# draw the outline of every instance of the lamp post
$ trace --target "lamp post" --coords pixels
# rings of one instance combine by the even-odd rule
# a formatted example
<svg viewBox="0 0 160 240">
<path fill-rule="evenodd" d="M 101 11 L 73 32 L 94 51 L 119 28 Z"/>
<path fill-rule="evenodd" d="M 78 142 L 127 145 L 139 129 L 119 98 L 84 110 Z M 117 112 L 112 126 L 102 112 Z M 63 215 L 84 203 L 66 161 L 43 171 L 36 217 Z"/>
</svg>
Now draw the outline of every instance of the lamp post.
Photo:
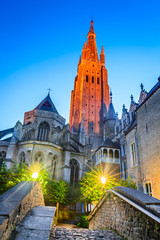
<svg viewBox="0 0 160 240">
<path fill-rule="evenodd" d="M 103 194 L 104 192 L 105 187 L 106 179 L 103 175 L 103 177 L 101 177 L 101 182 L 103 187 L 102 188 Z"/>
</svg>

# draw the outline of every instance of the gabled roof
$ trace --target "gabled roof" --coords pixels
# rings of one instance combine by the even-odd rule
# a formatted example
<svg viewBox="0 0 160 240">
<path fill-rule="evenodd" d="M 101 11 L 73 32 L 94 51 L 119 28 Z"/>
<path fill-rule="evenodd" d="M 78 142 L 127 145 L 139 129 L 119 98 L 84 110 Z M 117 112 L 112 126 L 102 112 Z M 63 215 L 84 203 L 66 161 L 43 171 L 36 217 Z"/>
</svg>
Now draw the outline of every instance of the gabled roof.
<svg viewBox="0 0 160 240">
<path fill-rule="evenodd" d="M 115 120 L 116 118 L 116 116 L 113 104 L 111 101 L 109 107 L 107 114 L 105 118 L 105 120 Z"/>
<path fill-rule="evenodd" d="M 120 148 L 120 144 L 117 142 L 113 142 L 110 138 L 106 138 L 104 142 L 102 144 L 96 151 L 97 151 L 102 147 L 114 148 L 118 148 L 119 149 Z"/>
<path fill-rule="evenodd" d="M 48 111 L 57 113 L 58 115 L 58 112 L 51 99 L 49 93 L 45 99 L 44 97 L 44 99 L 35 109 Z"/>
<path fill-rule="evenodd" d="M 146 97 L 142 103 L 136 108 L 136 112 L 150 97 L 160 88 L 160 80 L 158 77 L 158 81 L 155 85 L 148 93 Z"/>
</svg>

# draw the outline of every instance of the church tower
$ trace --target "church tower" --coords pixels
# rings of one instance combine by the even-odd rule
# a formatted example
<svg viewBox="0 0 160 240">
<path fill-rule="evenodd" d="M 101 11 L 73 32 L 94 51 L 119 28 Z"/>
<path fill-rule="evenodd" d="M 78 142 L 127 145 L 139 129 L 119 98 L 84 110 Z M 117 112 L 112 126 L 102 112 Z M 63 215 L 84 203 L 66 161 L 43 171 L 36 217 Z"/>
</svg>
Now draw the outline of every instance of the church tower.
<svg viewBox="0 0 160 240">
<path fill-rule="evenodd" d="M 103 46 L 101 50 L 100 58 L 99 60 L 97 49 L 96 40 L 96 36 L 93 25 L 93 21 L 91 21 L 90 28 L 87 37 L 87 43 L 84 43 L 82 54 L 79 59 L 78 67 L 77 71 L 77 75 L 74 82 L 74 89 L 71 94 L 70 115 L 69 123 L 70 125 L 70 131 L 74 133 L 79 133 L 83 128 L 83 134 L 85 131 L 85 135 L 93 135 L 91 134 L 102 135 L 103 133 L 103 122 L 107 112 L 110 101 L 109 100 L 109 87 L 108 83 L 107 70 L 105 66 L 105 56 Z"/>
</svg>

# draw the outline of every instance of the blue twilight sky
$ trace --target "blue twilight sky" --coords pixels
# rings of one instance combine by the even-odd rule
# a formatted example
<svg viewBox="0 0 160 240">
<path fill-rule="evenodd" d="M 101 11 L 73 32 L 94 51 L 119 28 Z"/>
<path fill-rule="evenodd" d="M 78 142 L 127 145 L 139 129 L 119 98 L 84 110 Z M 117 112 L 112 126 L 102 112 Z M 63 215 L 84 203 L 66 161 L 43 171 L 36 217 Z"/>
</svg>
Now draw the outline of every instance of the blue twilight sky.
<svg viewBox="0 0 160 240">
<path fill-rule="evenodd" d="M 104 47 L 109 83 L 113 93 L 113 104 L 120 117 L 123 103 L 125 103 L 128 109 L 130 102 L 130 95 L 133 94 L 135 100 L 138 101 L 141 81 L 148 92 L 157 81 L 157 79 L 160 74 L 160 1 L 136 0 L 119 0 L 83 1 L 70 0 L 66 1 L 48 0 L 2 0 L 0 3 L 0 130 L 14 126 L 17 120 L 23 121 L 24 112 L 32 110 L 47 94 L 47 89 L 52 88 L 51 97 L 59 113 L 69 121 L 70 94 L 74 84 L 74 78 L 76 75 L 78 59 L 82 49 L 84 41 L 86 41 L 92 15 L 93 17 L 99 54 L 102 44 Z"/>
</svg>

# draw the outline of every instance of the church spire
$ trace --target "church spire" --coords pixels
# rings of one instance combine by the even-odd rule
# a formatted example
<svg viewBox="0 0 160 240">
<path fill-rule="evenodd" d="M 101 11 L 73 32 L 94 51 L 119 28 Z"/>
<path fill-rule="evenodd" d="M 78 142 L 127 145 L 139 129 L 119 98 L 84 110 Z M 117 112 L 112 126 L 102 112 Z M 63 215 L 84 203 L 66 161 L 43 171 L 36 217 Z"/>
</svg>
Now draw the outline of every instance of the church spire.
<svg viewBox="0 0 160 240">
<path fill-rule="evenodd" d="M 93 20 L 91 20 L 91 22 L 90 29 L 88 35 L 90 33 L 95 34 L 93 24 Z"/>
<path fill-rule="evenodd" d="M 105 58 L 104 49 L 102 45 L 100 57 L 101 63 L 105 64 Z"/>
<path fill-rule="evenodd" d="M 98 54 L 96 42 L 96 35 L 94 31 L 93 22 L 93 21 L 92 19 L 89 31 L 87 37 L 88 38 L 87 43 L 85 50 L 85 54 L 83 54 L 82 59 L 83 57 L 84 56 L 85 59 L 96 61 L 100 59 L 98 59 Z M 83 50 L 84 52 L 84 49 Z"/>
</svg>

